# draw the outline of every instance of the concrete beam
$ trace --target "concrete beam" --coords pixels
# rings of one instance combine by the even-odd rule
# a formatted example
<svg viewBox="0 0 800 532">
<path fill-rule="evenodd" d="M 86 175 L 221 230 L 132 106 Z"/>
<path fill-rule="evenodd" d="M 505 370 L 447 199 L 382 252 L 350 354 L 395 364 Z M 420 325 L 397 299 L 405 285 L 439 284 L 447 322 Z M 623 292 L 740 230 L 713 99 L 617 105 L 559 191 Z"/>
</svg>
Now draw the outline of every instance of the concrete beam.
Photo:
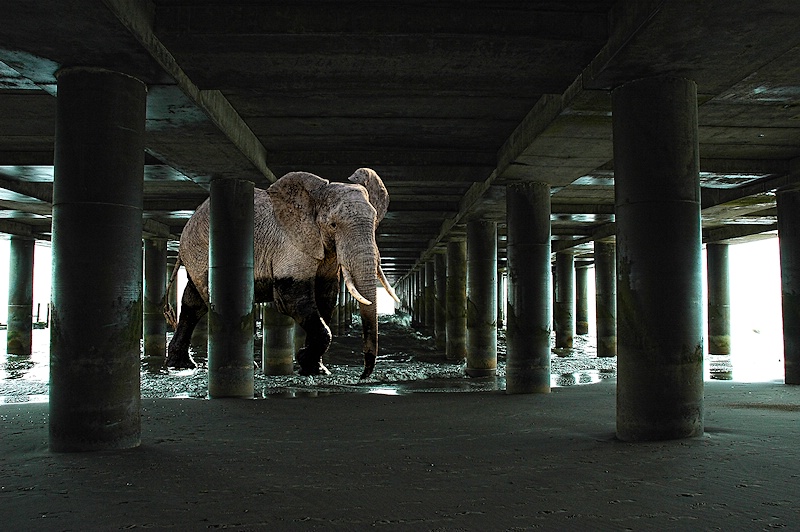
<svg viewBox="0 0 800 532">
<path fill-rule="evenodd" d="M 122 24 L 126 26 L 148 52 L 177 83 L 185 94 L 199 107 L 261 173 L 270 182 L 277 180 L 267 165 L 267 154 L 265 148 L 225 97 L 218 90 L 201 90 L 186 74 L 169 51 L 153 33 L 154 15 L 151 3 L 134 0 L 103 0 L 104 4 L 109 8 Z"/>
</svg>

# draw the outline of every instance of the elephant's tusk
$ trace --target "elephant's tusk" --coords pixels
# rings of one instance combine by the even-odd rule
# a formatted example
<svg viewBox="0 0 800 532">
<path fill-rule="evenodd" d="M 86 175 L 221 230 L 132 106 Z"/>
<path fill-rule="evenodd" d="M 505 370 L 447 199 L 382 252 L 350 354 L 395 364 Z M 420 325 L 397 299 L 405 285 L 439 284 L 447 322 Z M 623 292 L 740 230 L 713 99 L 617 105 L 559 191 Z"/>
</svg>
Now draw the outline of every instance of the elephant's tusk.
<svg viewBox="0 0 800 532">
<path fill-rule="evenodd" d="M 354 284 L 351 276 L 348 270 L 343 266 L 342 266 L 341 270 L 343 275 L 346 287 L 352 296 L 358 301 L 362 304 L 371 306 L 372 302 L 365 298 L 359 293 Z"/>
<path fill-rule="evenodd" d="M 377 271 L 378 277 L 384 287 L 391 297 L 398 303 L 400 303 L 400 301 L 394 290 L 385 275 L 381 267 L 378 263 Z"/>
</svg>

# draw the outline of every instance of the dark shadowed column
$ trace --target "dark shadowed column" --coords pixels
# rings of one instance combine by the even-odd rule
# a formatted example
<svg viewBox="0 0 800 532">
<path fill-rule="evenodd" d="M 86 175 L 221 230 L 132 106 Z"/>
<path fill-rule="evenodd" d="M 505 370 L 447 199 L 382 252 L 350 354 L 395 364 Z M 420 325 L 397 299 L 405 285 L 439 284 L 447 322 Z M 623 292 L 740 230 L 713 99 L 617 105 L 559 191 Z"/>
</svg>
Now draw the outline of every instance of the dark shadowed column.
<svg viewBox="0 0 800 532">
<path fill-rule="evenodd" d="M 142 330 L 142 210 L 146 89 L 143 83 L 124 74 L 92 68 L 68 68 L 57 73 L 58 85 L 53 202 L 51 347 L 50 362 L 50 448 L 54 451 L 81 451 L 137 447 L 140 442 L 140 340 Z"/>
<path fill-rule="evenodd" d="M 554 323 L 555 327 L 555 348 L 572 348 L 575 329 L 573 308 L 575 301 L 574 278 L 574 255 L 570 252 L 556 252 L 555 301 Z"/>
<path fill-rule="evenodd" d="M 777 194 L 778 223 L 781 273 L 784 352 L 785 383 L 795 385 L 800 383 L 800 189 L 780 189 Z"/>
<path fill-rule="evenodd" d="M 466 241 L 450 241 L 447 246 L 447 303 L 446 307 L 447 317 L 446 325 L 447 335 L 446 355 L 447 359 L 456 361 L 466 359 L 466 342 L 467 320 L 466 308 L 467 304 L 466 289 L 467 268 L 466 255 Z"/>
<path fill-rule="evenodd" d="M 238 179 L 217 179 L 211 183 L 209 257 L 209 337 L 208 360 L 209 397 L 214 398 L 232 397 L 253 398 L 254 386 L 253 341 L 254 265 L 253 261 L 254 249 L 254 211 L 253 206 L 254 184 L 250 181 Z"/>
<path fill-rule="evenodd" d="M 589 331 L 588 299 L 588 275 L 589 267 L 584 263 L 576 263 L 575 270 L 575 333 L 579 335 L 587 335 Z"/>
<path fill-rule="evenodd" d="M 435 328 L 436 296 L 434 262 L 433 260 L 428 260 L 425 264 L 424 268 L 425 280 L 425 326 L 431 328 Z"/>
<path fill-rule="evenodd" d="M 482 220 L 475 220 L 467 223 L 467 356 L 466 374 L 472 377 L 495 376 L 497 362 L 496 289 L 497 261 L 497 222 Z"/>
<path fill-rule="evenodd" d="M 614 90 L 612 96 L 617 244 L 618 376 L 617 387 L 617 436 L 624 441 L 659 440 L 703 435 L 703 342 L 700 202 L 696 85 L 693 81 L 665 76 L 630 82 Z"/>
<path fill-rule="evenodd" d="M 551 263 L 550 186 L 546 183 L 520 183 L 507 186 L 507 216 L 508 238 L 507 244 L 508 276 L 506 393 L 548 393 L 550 389 L 550 347 L 551 325 Z"/>
<path fill-rule="evenodd" d="M 435 253 L 434 258 L 435 282 L 435 312 L 434 326 L 435 342 L 436 348 L 442 351 L 446 351 L 446 327 L 447 313 L 446 309 L 447 299 L 447 278 L 446 255 L 442 253 Z"/>
<path fill-rule="evenodd" d="M 10 236 L 10 254 L 7 331 L 7 354 L 30 355 L 32 351 L 33 292 L 33 280 L 35 240 L 27 237 Z"/>
<path fill-rule="evenodd" d="M 616 245 L 614 241 L 594 241 L 595 270 L 596 327 L 597 335 L 597 357 L 613 357 L 617 355 L 616 293 Z"/>
<path fill-rule="evenodd" d="M 720 243 L 708 243 L 707 248 L 708 317 L 709 341 L 708 352 L 712 355 L 727 355 L 731 354 L 730 335 L 730 302 L 728 244 Z"/>
<path fill-rule="evenodd" d="M 276 309 L 274 301 L 263 305 L 262 371 L 266 375 L 292 375 L 293 371 L 295 347 L 294 340 L 294 330 L 295 320 L 283 314 Z"/>
<path fill-rule="evenodd" d="M 166 257 L 166 240 L 157 238 L 149 239 L 144 239 L 144 287 L 143 310 L 143 331 L 144 361 L 148 369 L 157 370 L 163 367 L 166 359 L 166 323 L 160 303 L 165 295 L 167 270 Z"/>
</svg>

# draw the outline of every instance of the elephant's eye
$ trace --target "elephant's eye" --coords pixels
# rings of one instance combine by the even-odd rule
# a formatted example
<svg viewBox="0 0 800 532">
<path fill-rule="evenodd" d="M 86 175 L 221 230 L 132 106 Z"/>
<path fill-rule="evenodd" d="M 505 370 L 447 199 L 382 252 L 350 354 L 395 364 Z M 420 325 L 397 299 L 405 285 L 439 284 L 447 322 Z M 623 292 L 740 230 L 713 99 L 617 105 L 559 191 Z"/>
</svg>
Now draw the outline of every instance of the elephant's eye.
<svg viewBox="0 0 800 532">
<path fill-rule="evenodd" d="M 330 226 L 335 229 L 336 227 L 336 222 L 331 222 Z"/>
</svg>

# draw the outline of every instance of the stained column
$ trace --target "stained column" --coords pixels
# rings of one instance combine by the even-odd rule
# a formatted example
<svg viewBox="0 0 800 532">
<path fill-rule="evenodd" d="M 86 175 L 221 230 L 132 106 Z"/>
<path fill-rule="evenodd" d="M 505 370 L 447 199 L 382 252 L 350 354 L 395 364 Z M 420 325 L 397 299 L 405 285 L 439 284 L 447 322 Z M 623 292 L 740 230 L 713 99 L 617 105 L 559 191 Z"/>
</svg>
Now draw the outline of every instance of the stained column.
<svg viewBox="0 0 800 532">
<path fill-rule="evenodd" d="M 263 304 L 263 321 L 262 356 L 262 370 L 265 375 L 292 375 L 293 371 L 295 347 L 294 340 L 294 319 L 279 312 L 275 307 L 275 302 Z"/>
<path fill-rule="evenodd" d="M 51 451 L 80 451 L 131 448 L 140 444 L 140 340 L 142 329 L 142 212 L 146 89 L 143 83 L 126 75 L 101 69 L 74 67 L 57 72 L 58 85 L 52 227 L 52 288 L 49 423 Z"/>
<path fill-rule="evenodd" d="M 800 189 L 779 189 L 777 195 L 778 225 L 780 255 L 783 326 L 785 383 L 795 385 L 800 383 Z"/>
<path fill-rule="evenodd" d="M 209 329 L 208 362 L 209 396 L 213 398 L 232 397 L 253 398 L 254 386 L 253 363 L 253 309 L 254 297 L 253 242 L 254 214 L 253 205 L 254 183 L 239 179 L 218 179 L 211 182 L 209 244 Z"/>
<path fill-rule="evenodd" d="M 495 376 L 497 359 L 497 341 L 496 318 L 497 309 L 496 296 L 497 252 L 497 222 L 483 220 L 475 220 L 467 223 L 467 354 L 466 375 L 473 377 Z"/>
<path fill-rule="evenodd" d="M 33 294 L 33 281 L 35 240 L 31 238 L 18 236 L 10 236 L 10 254 L 9 277 L 7 335 L 7 353 L 17 355 L 30 355 L 32 350 Z"/>
<path fill-rule="evenodd" d="M 434 264 L 433 260 L 429 260 L 424 264 L 425 286 L 425 327 L 434 328 L 435 324 L 436 298 L 435 277 Z"/>
<path fill-rule="evenodd" d="M 555 299 L 554 323 L 555 327 L 555 348 L 573 348 L 575 325 L 573 309 L 575 296 L 574 283 L 574 256 L 569 252 L 556 252 Z"/>
<path fill-rule="evenodd" d="M 617 437 L 626 441 L 684 438 L 703 434 L 703 349 L 700 202 L 696 85 L 691 80 L 663 76 L 633 81 L 615 89 L 612 94 L 617 245 L 618 377 L 617 386 Z"/>
<path fill-rule="evenodd" d="M 708 243 L 707 248 L 708 323 L 709 339 L 708 353 L 712 355 L 727 355 L 731 354 L 730 337 L 730 300 L 729 279 L 728 244 L 720 243 Z"/>
<path fill-rule="evenodd" d="M 144 363 L 148 369 L 156 370 L 164 366 L 166 354 L 166 322 L 160 304 L 165 295 L 167 270 L 166 257 L 166 239 L 148 238 L 144 240 L 144 286 L 143 309 L 143 329 Z"/>
<path fill-rule="evenodd" d="M 466 356 L 467 315 L 466 310 L 467 303 L 466 290 L 467 267 L 466 254 L 466 242 L 462 240 L 448 242 L 447 247 L 447 300 L 446 311 L 447 315 L 446 324 L 446 358 L 455 361 L 463 360 Z"/>
<path fill-rule="evenodd" d="M 614 241 L 594 241 L 595 272 L 595 290 L 597 353 L 597 357 L 613 357 L 617 355 L 616 294 L 616 246 Z"/>
<path fill-rule="evenodd" d="M 177 317 L 178 307 L 178 284 L 177 279 L 169 287 L 169 291 L 167 301 L 169 305 L 173 310 Z M 167 263 L 167 280 L 171 276 L 176 264 L 177 258 L 168 256 Z M 167 326 L 168 330 L 172 331 L 173 330 L 169 324 Z"/>
<path fill-rule="evenodd" d="M 447 272 L 446 255 L 441 253 L 434 254 L 435 286 L 434 335 L 436 348 L 442 351 L 446 351 L 446 344 L 447 298 Z"/>
<path fill-rule="evenodd" d="M 588 274 L 589 268 L 587 264 L 576 262 L 575 267 L 575 333 L 579 335 L 587 335 L 589 331 L 588 296 Z"/>
<path fill-rule="evenodd" d="M 506 393 L 548 393 L 550 389 L 550 347 L 551 325 L 551 265 L 550 186 L 546 183 L 531 182 L 508 185 L 506 194 L 508 238 L 507 247 L 508 296 L 506 336 L 507 340 Z"/>
</svg>

